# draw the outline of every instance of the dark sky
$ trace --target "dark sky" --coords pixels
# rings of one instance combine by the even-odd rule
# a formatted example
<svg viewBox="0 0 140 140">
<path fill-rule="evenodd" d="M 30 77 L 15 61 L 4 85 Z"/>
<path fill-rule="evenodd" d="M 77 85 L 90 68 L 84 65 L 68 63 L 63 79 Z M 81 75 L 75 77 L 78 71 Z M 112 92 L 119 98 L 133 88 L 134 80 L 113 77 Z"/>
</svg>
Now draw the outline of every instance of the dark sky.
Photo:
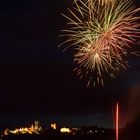
<svg viewBox="0 0 140 140">
<path fill-rule="evenodd" d="M 87 89 L 83 81 L 78 80 L 73 72 L 73 55 L 71 49 L 64 53 L 62 52 L 63 48 L 57 48 L 63 39 L 59 38 L 60 31 L 65 25 L 65 19 L 61 15 L 61 13 L 67 13 L 66 8 L 71 6 L 71 0 L 67 2 L 63 0 L 56 1 L 48 0 L 5 0 L 0 2 L 0 100 L 0 124 L 5 125 L 22 122 L 26 122 L 27 120 L 38 119 L 42 121 L 56 121 L 61 124 L 74 125 L 96 125 L 108 127 L 112 127 L 113 119 L 112 114 L 114 113 L 113 109 L 116 101 L 118 100 L 121 106 L 122 122 L 125 124 L 124 120 L 132 120 L 139 112 L 140 103 L 139 105 L 140 83 L 140 58 L 135 56 L 128 58 L 130 67 L 127 70 L 120 72 L 114 80 L 110 79 L 104 87 L 93 88 L 93 87 Z M 128 104 L 132 101 L 132 105 Z"/>
</svg>

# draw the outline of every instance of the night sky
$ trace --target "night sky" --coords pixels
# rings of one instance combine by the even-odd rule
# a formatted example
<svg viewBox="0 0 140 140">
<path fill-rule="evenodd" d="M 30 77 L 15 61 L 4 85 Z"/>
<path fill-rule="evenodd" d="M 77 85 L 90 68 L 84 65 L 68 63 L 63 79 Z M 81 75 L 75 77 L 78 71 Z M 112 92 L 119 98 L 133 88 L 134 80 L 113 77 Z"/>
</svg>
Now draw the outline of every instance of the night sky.
<svg viewBox="0 0 140 140">
<path fill-rule="evenodd" d="M 115 103 L 118 99 L 120 105 L 121 121 L 121 125 L 124 125 L 138 117 L 140 113 L 140 57 L 132 56 L 128 56 L 129 66 L 128 70 L 123 70 L 118 73 L 115 79 L 109 79 L 104 87 L 93 87 L 87 88 L 84 82 L 79 80 L 78 79 L 73 71 L 73 67 L 74 67 L 72 50 L 67 50 L 66 52 L 62 52 L 63 48 L 56 47 L 62 42 L 62 38 L 59 38 L 60 30 L 65 27 L 66 20 L 60 13 L 67 13 L 67 7 L 71 6 L 71 0 L 55 0 L 57 1 L 49 0 L 5 0 L 0 2 L 0 125 L 7 125 L 24 124 L 38 119 L 45 124 L 54 121 L 61 125 L 96 125 L 106 127 L 113 127 L 113 116 Z M 137 50 L 139 45 L 137 42 Z"/>
</svg>

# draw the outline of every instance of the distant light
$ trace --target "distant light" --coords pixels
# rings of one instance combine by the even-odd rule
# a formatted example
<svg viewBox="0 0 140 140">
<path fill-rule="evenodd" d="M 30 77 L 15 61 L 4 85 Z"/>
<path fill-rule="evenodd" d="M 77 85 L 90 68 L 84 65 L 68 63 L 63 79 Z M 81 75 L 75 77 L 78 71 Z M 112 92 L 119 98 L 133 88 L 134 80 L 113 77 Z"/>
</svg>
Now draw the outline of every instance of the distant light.
<svg viewBox="0 0 140 140">
<path fill-rule="evenodd" d="M 92 129 L 91 131 L 90 129 L 90 133 L 93 133 Z"/>
<path fill-rule="evenodd" d="M 40 126 L 40 122 L 39 121 L 35 121 L 34 124 L 34 129 L 37 130 L 38 130 Z"/>
<path fill-rule="evenodd" d="M 61 134 L 62 133 L 71 133 L 71 132 L 70 128 L 64 128 L 66 127 L 60 129 Z"/>
<path fill-rule="evenodd" d="M 78 131 L 78 128 L 72 128 L 72 130 Z"/>
<path fill-rule="evenodd" d="M 99 132 L 97 131 L 99 130 L 95 130 L 95 133 Z"/>
<path fill-rule="evenodd" d="M 4 132 L 4 135 L 8 135 L 9 131 L 8 127 Z"/>
<path fill-rule="evenodd" d="M 51 129 L 52 127 L 55 131 L 56 127 L 56 123 L 52 123 L 51 125 Z"/>
</svg>

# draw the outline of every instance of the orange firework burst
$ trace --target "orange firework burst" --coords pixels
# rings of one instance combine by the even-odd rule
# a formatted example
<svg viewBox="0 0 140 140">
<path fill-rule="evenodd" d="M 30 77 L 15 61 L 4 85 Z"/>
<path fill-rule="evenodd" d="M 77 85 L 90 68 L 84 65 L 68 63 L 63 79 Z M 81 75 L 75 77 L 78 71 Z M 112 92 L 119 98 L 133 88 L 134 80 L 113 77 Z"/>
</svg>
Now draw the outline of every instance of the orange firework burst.
<svg viewBox="0 0 140 140">
<path fill-rule="evenodd" d="M 124 60 L 129 52 L 130 45 L 135 43 L 137 37 L 139 37 L 140 30 L 139 29 L 140 26 L 138 22 L 139 18 L 136 14 L 140 11 L 140 9 L 133 6 L 131 0 L 87 0 L 84 2 L 81 0 L 77 0 L 79 1 L 74 0 L 74 4 L 73 10 L 68 9 L 72 17 L 64 15 L 62 15 L 68 19 L 68 25 L 70 25 L 69 29 L 65 30 L 61 30 L 65 33 L 61 35 L 69 38 L 62 44 L 70 42 L 70 46 L 74 46 L 76 52 L 74 55 L 74 61 L 78 64 L 74 70 L 80 78 L 87 77 L 87 87 L 92 83 L 94 85 L 99 84 L 104 85 L 104 76 L 112 74 L 112 75 L 121 68 L 126 68 L 128 63 Z"/>
</svg>

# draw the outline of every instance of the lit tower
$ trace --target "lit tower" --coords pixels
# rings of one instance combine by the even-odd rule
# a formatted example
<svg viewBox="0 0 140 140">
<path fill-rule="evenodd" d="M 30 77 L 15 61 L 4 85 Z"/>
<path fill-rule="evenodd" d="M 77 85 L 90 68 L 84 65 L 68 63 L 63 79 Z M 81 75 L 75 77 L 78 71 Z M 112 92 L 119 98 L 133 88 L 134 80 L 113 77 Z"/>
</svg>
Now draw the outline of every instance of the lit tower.
<svg viewBox="0 0 140 140">
<path fill-rule="evenodd" d="M 40 128 L 40 122 L 39 121 L 35 121 L 34 124 L 34 129 L 37 130 Z"/>
</svg>

